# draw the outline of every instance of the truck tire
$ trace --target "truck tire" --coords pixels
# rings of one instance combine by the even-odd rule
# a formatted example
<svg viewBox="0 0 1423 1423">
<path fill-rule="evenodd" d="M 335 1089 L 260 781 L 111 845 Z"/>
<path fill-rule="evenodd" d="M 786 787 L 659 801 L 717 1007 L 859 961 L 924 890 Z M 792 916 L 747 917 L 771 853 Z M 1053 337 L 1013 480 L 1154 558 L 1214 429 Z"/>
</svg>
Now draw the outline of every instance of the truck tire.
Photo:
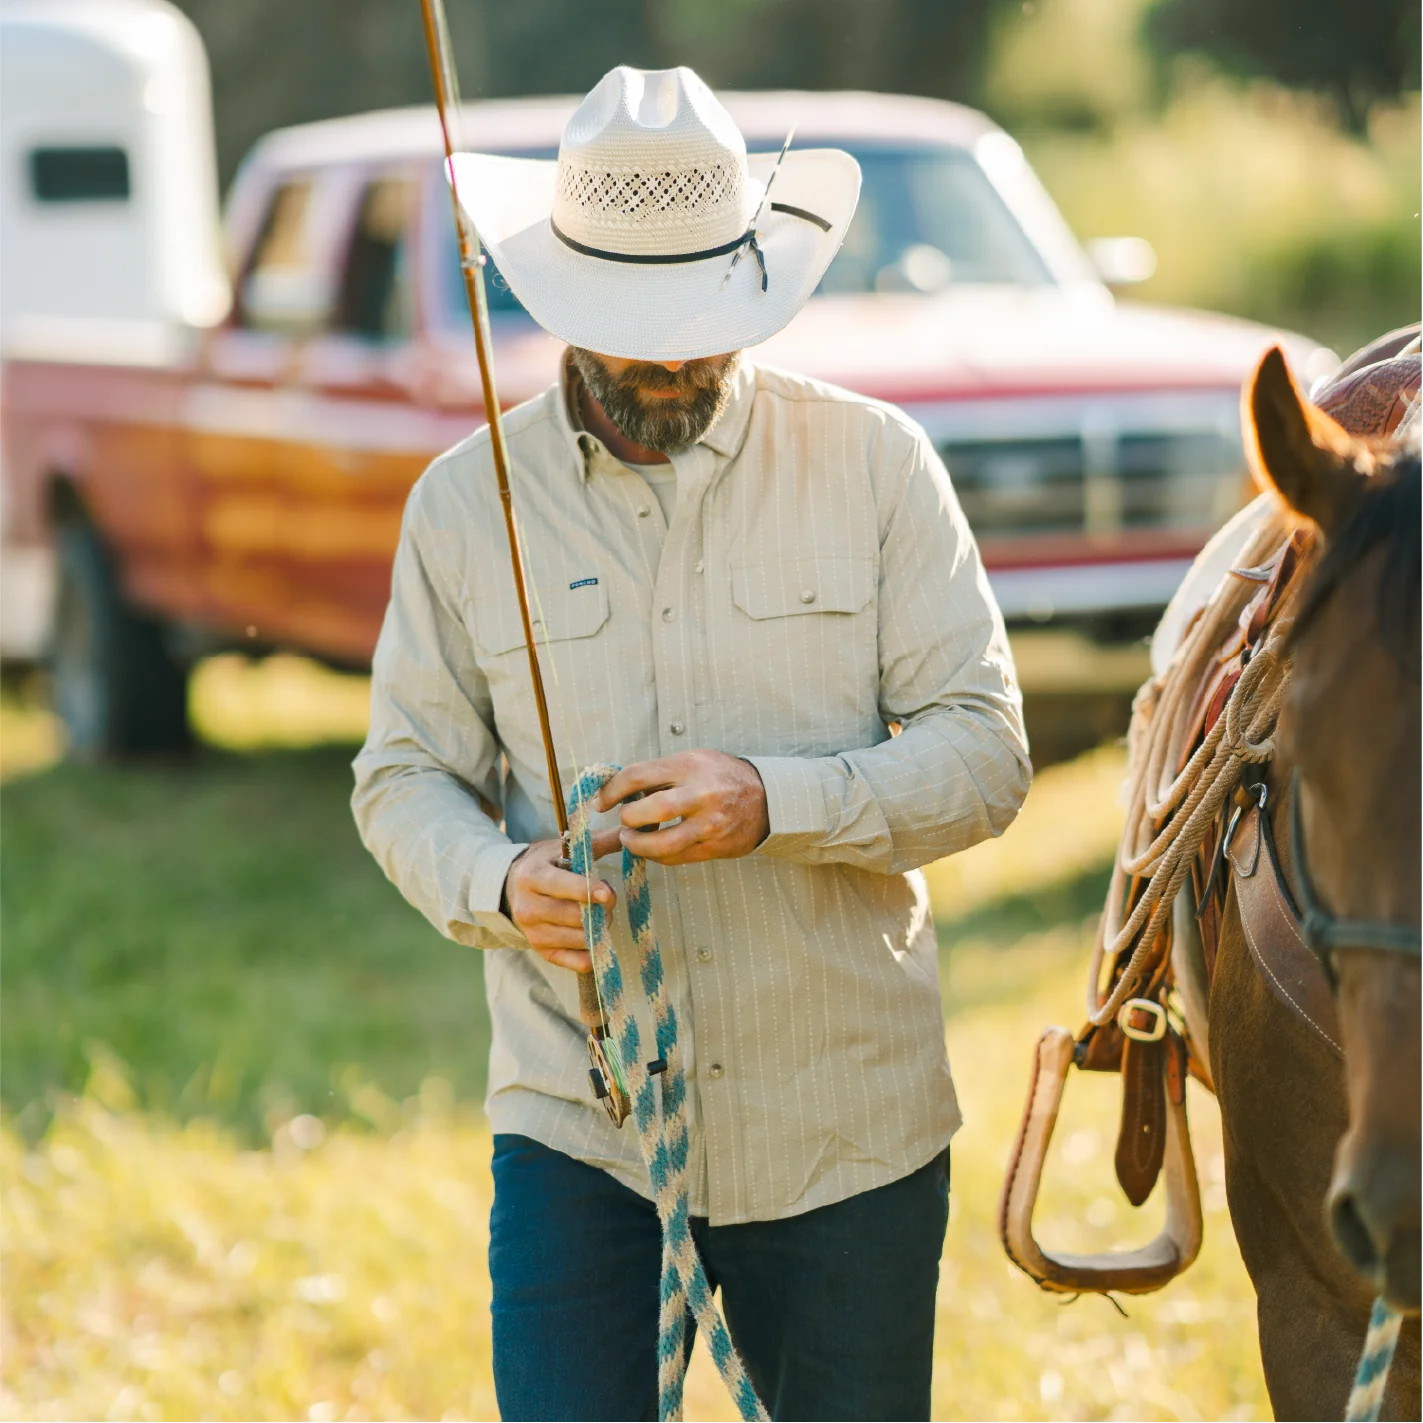
<svg viewBox="0 0 1423 1423">
<path fill-rule="evenodd" d="M 161 623 L 137 611 L 123 598 L 107 548 L 91 525 L 77 519 L 61 526 L 56 533 L 58 583 L 51 667 L 55 707 L 66 729 L 68 754 L 80 760 L 184 750 L 192 743 L 187 713 L 187 669 L 167 649 Z"/>
</svg>

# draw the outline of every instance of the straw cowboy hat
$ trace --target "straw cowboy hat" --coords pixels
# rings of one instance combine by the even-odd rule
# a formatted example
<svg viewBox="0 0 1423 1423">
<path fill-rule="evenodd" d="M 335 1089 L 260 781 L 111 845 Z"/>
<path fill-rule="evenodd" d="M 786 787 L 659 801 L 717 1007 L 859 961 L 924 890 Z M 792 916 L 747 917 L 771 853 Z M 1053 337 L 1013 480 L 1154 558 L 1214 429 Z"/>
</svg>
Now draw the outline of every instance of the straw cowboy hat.
<svg viewBox="0 0 1423 1423">
<path fill-rule="evenodd" d="M 603 77 L 564 129 L 557 162 L 465 153 L 452 160 L 459 199 L 491 258 L 525 308 L 541 326 L 570 344 L 608 355 L 650 361 L 693 359 L 756 345 L 787 325 L 813 291 L 837 250 L 856 206 L 861 179 L 857 162 L 839 149 L 804 150 L 748 157 L 742 133 L 710 88 L 688 67 L 650 72 L 621 66 Z"/>
</svg>

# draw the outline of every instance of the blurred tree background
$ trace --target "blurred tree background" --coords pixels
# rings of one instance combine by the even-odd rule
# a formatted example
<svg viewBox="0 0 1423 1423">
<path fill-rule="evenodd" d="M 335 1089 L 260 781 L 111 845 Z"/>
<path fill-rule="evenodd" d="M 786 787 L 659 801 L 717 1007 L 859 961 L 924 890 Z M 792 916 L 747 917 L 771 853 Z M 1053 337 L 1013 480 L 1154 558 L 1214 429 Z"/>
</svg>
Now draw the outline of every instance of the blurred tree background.
<svg viewBox="0 0 1423 1423">
<path fill-rule="evenodd" d="M 719 87 L 861 88 L 924 94 L 981 106 L 1016 135 L 1081 237 L 1141 234 L 1159 251 L 1158 275 L 1138 293 L 1144 299 L 1207 306 L 1304 331 L 1346 352 L 1380 331 L 1416 318 L 1419 307 L 1419 6 L 1412 0 L 1063 0 L 609 0 L 592 6 L 573 0 L 448 0 L 465 98 L 585 91 L 613 64 L 690 64 Z M 213 68 L 221 176 L 225 186 L 251 143 L 272 127 L 374 108 L 426 102 L 430 91 L 416 0 L 178 0 L 207 42 Z"/>
<path fill-rule="evenodd" d="M 1160 260 L 1155 277 L 1132 294 L 1146 300 L 1203 306 L 1306 332 L 1346 354 L 1379 333 L 1418 318 L 1420 303 L 1420 126 L 1417 5 L 1396 0 L 1360 0 L 1355 6 L 1254 0 L 1030 0 L 994 11 L 986 47 L 980 104 L 1014 132 L 1080 237 L 1139 234 L 1154 244 Z M 1372 54 L 1350 35 L 1355 25 L 1377 41 Z M 1323 49 L 1332 50 L 1332 69 L 1317 58 Z M 1228 18 L 1212 29 L 1212 12 Z"/>
</svg>

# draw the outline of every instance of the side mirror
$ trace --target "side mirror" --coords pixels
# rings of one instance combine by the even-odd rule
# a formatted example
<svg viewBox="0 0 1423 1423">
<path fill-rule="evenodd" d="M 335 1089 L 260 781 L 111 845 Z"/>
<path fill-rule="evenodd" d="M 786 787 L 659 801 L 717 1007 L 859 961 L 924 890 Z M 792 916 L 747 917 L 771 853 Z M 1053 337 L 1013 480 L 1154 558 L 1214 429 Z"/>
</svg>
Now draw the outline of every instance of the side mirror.
<svg viewBox="0 0 1423 1423">
<path fill-rule="evenodd" d="M 1156 252 L 1149 242 L 1139 237 L 1114 237 L 1094 240 L 1087 245 L 1088 256 L 1103 282 L 1112 287 L 1130 286 L 1147 281 L 1154 275 L 1157 265 Z"/>
</svg>

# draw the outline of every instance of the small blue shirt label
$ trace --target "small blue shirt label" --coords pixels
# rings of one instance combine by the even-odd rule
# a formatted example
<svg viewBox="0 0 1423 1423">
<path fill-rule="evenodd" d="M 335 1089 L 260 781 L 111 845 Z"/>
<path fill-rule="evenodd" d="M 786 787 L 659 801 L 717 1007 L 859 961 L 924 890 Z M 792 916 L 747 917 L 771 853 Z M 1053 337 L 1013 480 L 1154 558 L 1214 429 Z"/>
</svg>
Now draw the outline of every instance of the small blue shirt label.
<svg viewBox="0 0 1423 1423">
<path fill-rule="evenodd" d="M 571 582 L 569 586 L 570 591 L 585 587 L 596 586 L 599 581 L 597 577 L 588 577 Z"/>
</svg>

